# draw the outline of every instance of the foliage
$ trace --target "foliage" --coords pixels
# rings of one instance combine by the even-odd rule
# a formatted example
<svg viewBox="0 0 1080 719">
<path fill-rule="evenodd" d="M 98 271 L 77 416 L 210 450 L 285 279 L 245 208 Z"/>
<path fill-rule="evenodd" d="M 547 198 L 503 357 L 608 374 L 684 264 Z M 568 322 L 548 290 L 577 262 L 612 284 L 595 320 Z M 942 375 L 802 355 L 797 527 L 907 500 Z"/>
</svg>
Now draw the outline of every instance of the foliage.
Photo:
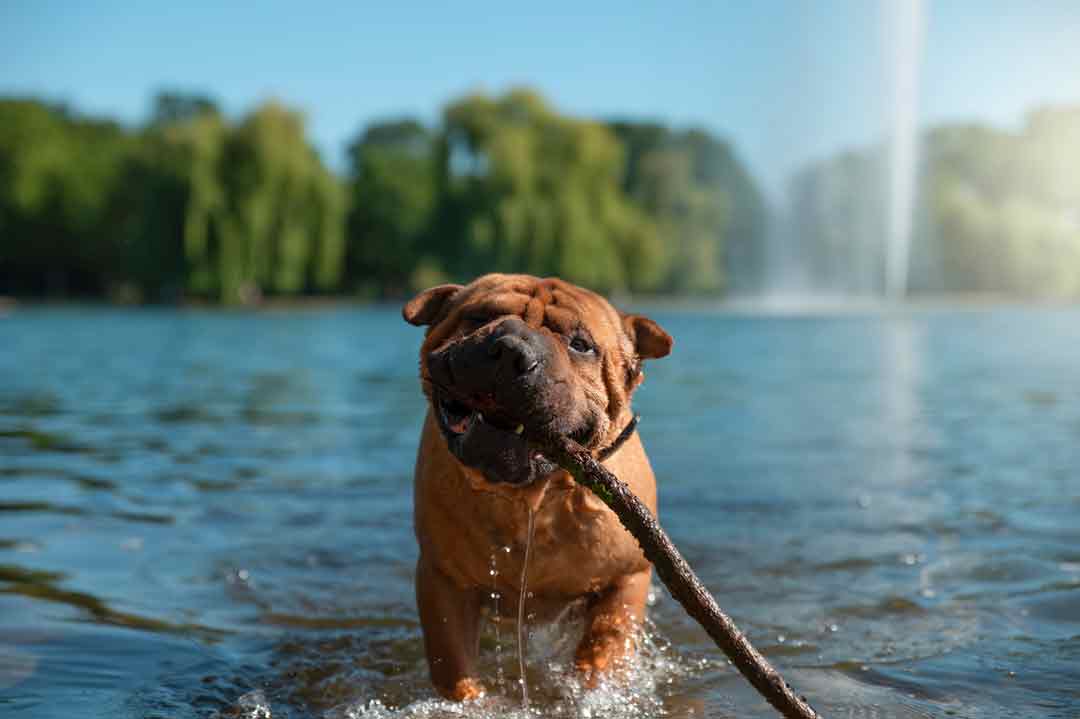
<svg viewBox="0 0 1080 719">
<path fill-rule="evenodd" d="M 1036 110 L 1018 133 L 970 125 L 952 125 L 925 132 L 912 246 L 911 289 L 915 292 L 970 292 L 1062 297 L 1080 297 L 1080 158 L 1080 107 Z M 857 270 L 884 266 L 878 240 L 885 233 L 885 173 L 888 167 L 883 146 L 859 152 L 851 152 L 803 170 L 792 184 L 792 236 L 800 239 L 801 260 L 820 284 L 831 288 L 874 292 L 880 290 L 882 276 Z M 843 277 L 874 277 L 870 286 L 845 287 Z"/>
<path fill-rule="evenodd" d="M 81 118 L 34 101 L 2 101 L 0 109 L 0 291 L 99 295 L 109 293 L 159 300 L 189 296 L 230 303 L 250 300 L 262 293 L 285 294 L 336 289 L 344 250 L 344 200 L 336 179 L 324 167 L 305 137 L 301 116 L 275 103 L 264 104 L 233 127 L 205 98 L 165 94 L 158 98 L 150 123 L 135 133 L 114 124 Z"/>
<path fill-rule="evenodd" d="M 347 223 L 348 248 L 346 261 L 351 280 L 359 288 L 377 290 L 390 296 L 403 294 L 419 282 L 431 282 L 421 268 L 431 267 L 431 257 L 425 257 L 432 247 L 431 236 L 437 199 L 435 152 L 435 136 L 415 120 L 407 119 L 374 124 L 367 128 L 349 148 L 349 176 L 347 189 L 350 205 Z"/>
<path fill-rule="evenodd" d="M 602 291 L 653 289 L 660 283 L 665 256 L 654 222 L 620 191 L 623 151 L 614 135 L 599 123 L 557 115 L 538 95 L 521 89 L 494 99 L 476 94 L 451 104 L 445 111 L 437 168 L 440 195 L 438 228 L 443 237 L 433 252 L 452 276 L 467 277 L 481 271 L 522 271 L 540 275 L 557 275 Z"/>
<path fill-rule="evenodd" d="M 63 108 L 28 100 L 0 101 L 0 286 L 16 292 L 101 292 L 118 270 L 120 248 L 109 229 L 111 189 L 116 184 L 132 145 L 131 138 L 115 123 L 73 117 Z"/>
<path fill-rule="evenodd" d="M 756 262 L 755 252 L 762 244 L 765 221 L 764 205 L 759 193 L 727 144 L 700 130 L 674 132 L 658 124 L 617 121 L 609 125 L 626 148 L 627 164 L 622 185 L 628 196 L 655 221 L 665 242 L 666 269 L 661 288 L 672 293 L 715 293 L 739 281 L 728 276 L 730 267 L 745 272 Z"/>
<path fill-rule="evenodd" d="M 0 294 L 107 296 L 120 299 L 246 303 L 262 296 L 341 292 L 394 297 L 427 285 L 498 270 L 559 276 L 608 292 L 716 293 L 754 289 L 767 267 L 767 209 L 762 196 L 730 145 L 701 130 L 673 130 L 660 124 L 620 120 L 603 123 L 560 114 L 534 92 L 520 88 L 499 96 L 469 95 L 447 105 L 438 124 L 430 127 L 408 118 L 374 123 L 360 130 L 349 148 L 343 178 L 332 175 L 313 148 L 299 112 L 271 101 L 234 121 L 206 97 L 172 93 L 159 94 L 144 126 L 131 128 L 30 99 L 0 99 Z M 920 292 L 967 291 L 1080 297 L 1080 107 L 1034 111 L 1018 133 L 957 124 L 925 133 L 913 245 L 911 288 Z M 792 179 L 786 234 L 799 249 L 799 266 L 831 289 L 873 293 L 881 290 L 888 162 L 883 146 L 838 155 L 801 171 Z"/>
</svg>

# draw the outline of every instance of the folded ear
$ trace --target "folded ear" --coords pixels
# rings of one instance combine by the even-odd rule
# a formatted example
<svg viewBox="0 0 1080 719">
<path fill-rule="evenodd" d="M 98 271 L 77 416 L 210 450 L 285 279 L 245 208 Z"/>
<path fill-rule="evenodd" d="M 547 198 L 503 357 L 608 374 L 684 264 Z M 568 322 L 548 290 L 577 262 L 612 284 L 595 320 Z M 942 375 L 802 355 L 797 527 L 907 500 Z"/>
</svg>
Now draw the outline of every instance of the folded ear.
<svg viewBox="0 0 1080 719">
<path fill-rule="evenodd" d="M 402 314 L 406 322 L 419 326 L 432 324 L 440 314 L 452 296 L 462 289 L 462 285 L 452 284 L 444 284 L 427 289 L 421 292 L 412 299 L 403 307 Z"/>
<path fill-rule="evenodd" d="M 624 328 L 633 343 L 637 356 L 642 359 L 651 359 L 660 358 L 668 355 L 672 349 L 673 343 L 671 336 L 652 320 L 643 315 L 623 315 L 623 322 Z"/>
</svg>

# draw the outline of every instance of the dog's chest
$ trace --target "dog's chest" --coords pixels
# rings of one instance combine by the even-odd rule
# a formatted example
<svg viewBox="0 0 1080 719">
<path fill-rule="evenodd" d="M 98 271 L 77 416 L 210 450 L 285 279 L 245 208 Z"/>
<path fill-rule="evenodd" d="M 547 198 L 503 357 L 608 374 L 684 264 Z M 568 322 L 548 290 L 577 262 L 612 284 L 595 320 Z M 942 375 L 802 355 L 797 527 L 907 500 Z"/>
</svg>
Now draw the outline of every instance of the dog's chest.
<svg viewBox="0 0 1080 719">
<path fill-rule="evenodd" d="M 539 596 L 571 598 L 603 590 L 617 578 L 640 568 L 644 560 L 636 543 L 619 523 L 617 517 L 586 490 L 571 489 L 548 494 L 533 518 L 533 531 L 530 539 L 528 507 L 506 508 L 488 515 L 484 531 L 471 534 L 475 538 L 469 553 L 473 558 L 488 558 L 488 564 L 472 562 L 471 581 L 478 585 L 516 594 L 525 568 L 526 546 L 529 558 L 526 576 L 527 591 Z"/>
</svg>

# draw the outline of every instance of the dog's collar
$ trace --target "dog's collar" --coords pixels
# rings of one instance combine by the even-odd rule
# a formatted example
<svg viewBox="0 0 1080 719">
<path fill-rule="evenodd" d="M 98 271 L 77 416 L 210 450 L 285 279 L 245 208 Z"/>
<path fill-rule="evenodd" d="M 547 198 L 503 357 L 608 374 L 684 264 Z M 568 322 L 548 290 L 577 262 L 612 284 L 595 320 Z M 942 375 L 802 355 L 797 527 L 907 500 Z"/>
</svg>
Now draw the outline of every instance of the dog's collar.
<svg viewBox="0 0 1080 719">
<path fill-rule="evenodd" d="M 604 461 L 613 455 L 633 434 L 640 419 L 640 415 L 633 415 L 631 419 L 626 426 L 620 433 L 611 445 L 601 450 L 598 454 L 598 461 Z"/>
</svg>

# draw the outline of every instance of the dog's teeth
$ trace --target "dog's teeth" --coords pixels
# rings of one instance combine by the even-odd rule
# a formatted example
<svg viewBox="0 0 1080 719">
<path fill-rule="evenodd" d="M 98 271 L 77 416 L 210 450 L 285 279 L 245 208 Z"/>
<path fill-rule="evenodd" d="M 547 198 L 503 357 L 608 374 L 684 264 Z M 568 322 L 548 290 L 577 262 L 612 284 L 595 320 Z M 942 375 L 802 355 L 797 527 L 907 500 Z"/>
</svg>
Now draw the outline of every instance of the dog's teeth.
<svg viewBox="0 0 1080 719">
<path fill-rule="evenodd" d="M 485 421 L 484 420 L 484 418 L 481 412 L 477 412 L 477 419 L 481 422 Z"/>
<path fill-rule="evenodd" d="M 515 434 L 520 435 L 524 432 L 524 428 L 523 424 L 519 424 L 515 429 Z"/>
</svg>

